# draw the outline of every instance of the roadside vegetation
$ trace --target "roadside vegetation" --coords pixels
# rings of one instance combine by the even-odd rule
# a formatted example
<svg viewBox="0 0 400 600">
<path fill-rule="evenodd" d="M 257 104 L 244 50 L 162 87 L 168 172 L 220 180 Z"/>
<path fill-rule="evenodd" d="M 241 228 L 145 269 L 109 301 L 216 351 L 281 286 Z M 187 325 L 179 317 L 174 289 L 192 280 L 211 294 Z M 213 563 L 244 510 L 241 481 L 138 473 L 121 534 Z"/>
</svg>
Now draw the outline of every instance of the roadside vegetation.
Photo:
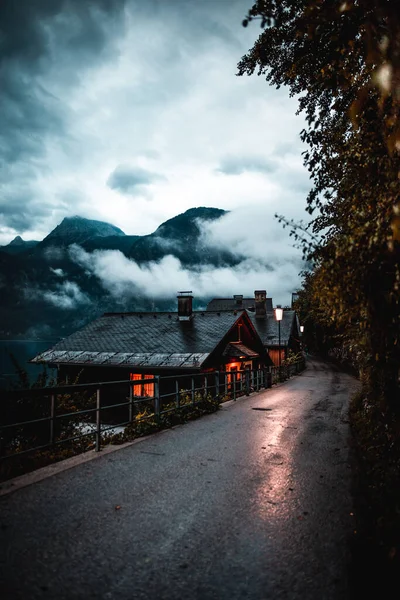
<svg viewBox="0 0 400 600">
<path fill-rule="evenodd" d="M 87 390 L 85 386 L 74 389 L 75 385 L 80 384 L 79 376 L 62 391 L 56 386 L 65 386 L 65 382 L 54 382 L 45 371 L 31 384 L 26 372 L 15 362 L 15 366 L 19 379 L 11 393 L 5 392 L 0 403 L 0 482 L 11 478 L 94 449 L 96 445 L 96 394 L 90 384 Z M 226 380 L 221 382 L 219 394 L 199 387 L 193 394 L 192 389 L 181 389 L 178 396 L 162 397 L 160 409 L 157 413 L 155 398 L 134 398 L 132 405 L 126 394 L 130 383 L 126 382 L 124 391 L 120 384 L 111 383 L 106 400 L 101 403 L 101 447 L 111 444 L 117 445 L 132 441 L 140 437 L 193 420 L 216 411 L 222 403 L 235 399 L 287 379 L 303 370 L 305 365 L 302 355 L 291 353 L 283 365 L 279 377 L 279 371 L 276 367 L 273 374 L 266 374 L 263 381 L 255 376 L 238 381 L 231 380 L 228 373 Z M 54 418 L 51 418 L 51 394 L 54 395 Z"/>
<path fill-rule="evenodd" d="M 306 117 L 306 126 L 300 134 L 305 146 L 303 158 L 310 175 L 312 188 L 306 200 L 308 223 L 293 223 L 284 216 L 277 216 L 303 251 L 308 266 L 296 308 L 305 327 L 303 339 L 309 349 L 353 369 L 360 376 L 361 392 L 353 401 L 350 414 L 355 446 L 355 498 L 359 528 L 359 553 L 364 540 L 377 561 L 363 576 L 370 584 L 374 579 L 383 585 L 382 567 L 400 576 L 400 392 L 399 383 L 400 349 L 400 14 L 397 2 L 384 0 L 258 0 L 245 18 L 243 26 L 261 25 L 261 32 L 253 47 L 238 64 L 239 75 L 258 73 L 276 87 L 287 86 L 291 95 L 298 97 L 299 111 Z"/>
<path fill-rule="evenodd" d="M 49 397 L 32 395 L 31 390 L 65 384 L 51 380 L 44 370 L 32 384 L 25 370 L 15 362 L 15 367 L 20 380 L 13 386 L 16 393 L 20 389 L 22 393 L 14 395 L 5 394 L 0 405 L 0 421 L 2 425 L 21 423 L 21 426 L 1 430 L 0 461 L 0 482 L 91 450 L 95 449 L 95 424 L 94 413 L 96 405 L 96 395 L 81 390 L 57 395 L 56 414 L 59 418 L 54 423 L 54 443 L 49 443 L 50 424 L 48 419 L 50 410 Z M 104 429 L 101 436 L 103 447 L 109 444 L 121 444 L 178 424 L 182 424 L 218 410 L 220 403 L 230 399 L 229 395 L 215 398 L 208 394 L 204 396 L 196 392 L 193 405 L 191 394 L 183 389 L 180 394 L 180 407 L 172 403 L 163 405 L 161 414 L 157 417 L 154 412 L 154 404 L 152 398 L 135 406 L 132 422 L 125 426 L 121 432 L 115 432 L 119 425 L 112 425 L 126 419 L 126 415 L 121 417 L 121 409 L 106 409 L 109 425 L 103 424 Z M 79 375 L 75 381 L 71 384 L 79 384 Z M 27 421 L 34 421 L 30 424 L 23 425 Z M 39 448 L 38 450 L 28 451 L 33 448 Z"/>
</svg>

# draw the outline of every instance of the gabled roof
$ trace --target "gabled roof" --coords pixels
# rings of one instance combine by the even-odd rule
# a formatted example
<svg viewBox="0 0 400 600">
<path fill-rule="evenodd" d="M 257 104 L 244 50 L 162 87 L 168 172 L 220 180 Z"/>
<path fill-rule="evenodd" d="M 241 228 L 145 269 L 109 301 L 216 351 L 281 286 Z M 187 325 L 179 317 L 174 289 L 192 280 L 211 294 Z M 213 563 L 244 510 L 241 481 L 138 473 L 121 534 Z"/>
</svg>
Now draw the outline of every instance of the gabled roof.
<svg viewBox="0 0 400 600">
<path fill-rule="evenodd" d="M 204 312 L 193 312 L 193 318 L 189 321 L 179 321 L 177 313 L 156 312 L 152 313 L 107 313 L 58 343 L 52 348 L 30 360 L 35 363 L 52 362 L 61 364 L 121 366 L 125 365 L 147 367 L 200 367 L 237 321 L 243 318 L 247 319 L 246 311 Z"/>
<path fill-rule="evenodd" d="M 223 354 L 224 356 L 235 357 L 257 358 L 259 355 L 258 353 L 239 342 L 230 342 L 226 347 Z"/>
<path fill-rule="evenodd" d="M 274 313 L 269 313 L 263 318 L 256 318 L 256 316 L 250 312 L 247 312 L 256 330 L 266 347 L 279 346 L 279 326 L 277 321 L 276 321 Z M 294 322 L 297 322 L 296 312 L 291 310 L 284 310 L 280 328 L 280 338 L 281 346 L 285 346 L 288 345 Z"/>
<path fill-rule="evenodd" d="M 232 297 L 229 298 L 215 298 L 210 301 L 207 306 L 206 311 L 212 311 L 233 310 L 235 309 L 240 310 L 245 309 L 255 311 L 255 297 L 245 298 L 241 298 L 241 304 L 238 304 L 236 299 Z M 266 298 L 266 312 L 273 312 L 272 298 Z"/>
</svg>

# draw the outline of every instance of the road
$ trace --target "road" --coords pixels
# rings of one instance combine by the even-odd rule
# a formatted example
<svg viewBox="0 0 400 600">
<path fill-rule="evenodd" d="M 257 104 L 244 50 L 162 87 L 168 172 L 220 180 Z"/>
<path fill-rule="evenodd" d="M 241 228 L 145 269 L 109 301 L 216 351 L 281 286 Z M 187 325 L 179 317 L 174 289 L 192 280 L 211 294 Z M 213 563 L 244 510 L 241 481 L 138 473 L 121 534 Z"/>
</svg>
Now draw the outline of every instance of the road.
<svg viewBox="0 0 400 600">
<path fill-rule="evenodd" d="M 345 600 L 348 596 L 347 576 L 349 560 L 348 542 L 353 533 L 347 417 L 348 398 L 357 385 L 355 379 L 313 359 L 305 372 L 285 383 L 231 404 L 214 414 L 150 437 L 141 442 L 60 473 L 0 498 L 2 600 L 15 599 L 222 600 L 297 600 Z"/>
</svg>

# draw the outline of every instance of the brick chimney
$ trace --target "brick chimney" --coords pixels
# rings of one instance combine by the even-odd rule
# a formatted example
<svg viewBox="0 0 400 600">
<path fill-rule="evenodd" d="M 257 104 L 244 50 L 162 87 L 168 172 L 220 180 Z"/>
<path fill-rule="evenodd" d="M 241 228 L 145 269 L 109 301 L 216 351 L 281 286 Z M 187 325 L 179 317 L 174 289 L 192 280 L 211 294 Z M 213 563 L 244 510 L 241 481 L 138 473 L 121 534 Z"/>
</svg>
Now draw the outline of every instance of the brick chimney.
<svg viewBox="0 0 400 600">
<path fill-rule="evenodd" d="M 191 291 L 180 291 L 177 296 L 178 304 L 178 317 L 179 321 L 190 321 L 193 315 L 192 312 L 192 303 L 193 297 Z"/>
<path fill-rule="evenodd" d="M 236 306 L 241 307 L 243 303 L 243 295 L 234 295 L 233 297 L 235 301 Z"/>
<path fill-rule="evenodd" d="M 257 290 L 254 292 L 255 298 L 255 308 L 256 318 L 265 318 L 266 314 L 266 290 Z"/>
</svg>

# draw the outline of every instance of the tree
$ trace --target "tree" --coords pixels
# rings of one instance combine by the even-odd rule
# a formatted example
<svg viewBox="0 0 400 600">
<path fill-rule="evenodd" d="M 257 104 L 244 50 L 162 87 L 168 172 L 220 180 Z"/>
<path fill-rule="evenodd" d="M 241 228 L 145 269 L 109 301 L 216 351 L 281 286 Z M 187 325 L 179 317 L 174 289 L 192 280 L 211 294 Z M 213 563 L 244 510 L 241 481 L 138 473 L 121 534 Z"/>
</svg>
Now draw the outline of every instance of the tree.
<svg viewBox="0 0 400 600">
<path fill-rule="evenodd" d="M 329 0 L 259 0 L 250 11 L 243 25 L 260 18 L 263 30 L 253 47 L 239 63 L 239 75 L 258 73 L 274 86 L 288 85 L 291 95 L 299 95 L 299 110 L 305 113 L 307 126 L 300 134 L 307 147 L 303 158 L 313 181 L 313 187 L 307 199 L 307 211 L 314 216 L 309 228 L 314 238 L 305 248 L 306 254 L 313 264 L 313 273 L 306 285 L 313 312 L 326 327 L 334 326 L 358 358 L 365 392 L 371 402 L 379 401 L 384 409 L 398 409 L 398 373 L 400 362 L 400 320 L 399 316 L 400 282 L 400 179 L 400 15 L 396 2 L 363 0 L 344 2 Z"/>
</svg>

